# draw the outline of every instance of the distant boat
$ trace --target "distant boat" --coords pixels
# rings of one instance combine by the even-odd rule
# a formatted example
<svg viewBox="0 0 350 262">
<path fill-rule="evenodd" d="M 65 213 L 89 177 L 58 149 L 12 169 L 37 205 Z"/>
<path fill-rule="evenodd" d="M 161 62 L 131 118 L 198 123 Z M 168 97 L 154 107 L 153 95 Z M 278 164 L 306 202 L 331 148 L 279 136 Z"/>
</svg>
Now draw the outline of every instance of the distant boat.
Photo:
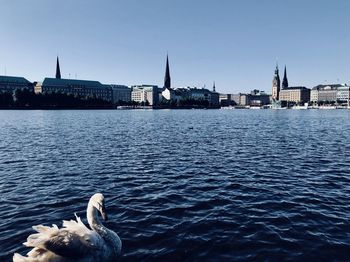
<svg viewBox="0 0 350 262">
<path fill-rule="evenodd" d="M 336 109 L 336 106 L 320 106 L 317 108 L 322 109 L 328 110 L 332 109 Z"/>
<path fill-rule="evenodd" d="M 120 110 L 124 110 L 133 109 L 133 106 L 117 106 L 117 109 Z"/>
<path fill-rule="evenodd" d="M 296 105 L 292 107 L 292 109 L 303 110 L 309 109 L 308 103 L 304 103 L 304 105 Z"/>
<path fill-rule="evenodd" d="M 230 110 L 235 109 L 235 107 L 230 105 L 230 106 L 221 107 L 220 109 L 222 109 L 226 110 L 230 109 L 232 109 Z"/>
<path fill-rule="evenodd" d="M 253 110 L 260 109 L 262 108 L 259 106 L 250 106 L 250 109 L 255 109 Z"/>
</svg>

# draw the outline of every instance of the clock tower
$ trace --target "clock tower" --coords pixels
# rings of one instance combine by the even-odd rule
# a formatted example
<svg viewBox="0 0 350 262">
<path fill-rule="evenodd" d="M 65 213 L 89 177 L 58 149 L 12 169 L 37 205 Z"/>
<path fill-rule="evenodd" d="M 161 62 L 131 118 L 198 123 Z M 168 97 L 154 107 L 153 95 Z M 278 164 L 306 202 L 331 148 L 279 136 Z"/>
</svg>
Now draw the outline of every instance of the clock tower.
<svg viewBox="0 0 350 262">
<path fill-rule="evenodd" d="M 279 99 L 280 85 L 280 81 L 278 65 L 276 65 L 276 67 L 274 77 L 272 83 L 272 98 L 274 101 L 278 101 Z"/>
</svg>

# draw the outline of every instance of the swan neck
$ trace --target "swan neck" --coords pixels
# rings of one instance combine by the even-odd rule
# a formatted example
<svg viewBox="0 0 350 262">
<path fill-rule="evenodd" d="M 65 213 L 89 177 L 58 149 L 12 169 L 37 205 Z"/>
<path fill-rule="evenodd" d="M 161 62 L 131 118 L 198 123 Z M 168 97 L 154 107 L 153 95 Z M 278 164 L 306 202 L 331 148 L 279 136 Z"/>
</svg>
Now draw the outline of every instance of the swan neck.
<svg viewBox="0 0 350 262">
<path fill-rule="evenodd" d="M 90 226 L 92 230 L 93 230 L 100 234 L 100 235 L 107 231 L 106 230 L 102 230 L 105 228 L 101 222 L 98 216 L 98 209 L 91 204 L 89 203 L 87 210 L 87 219 Z"/>
<path fill-rule="evenodd" d="M 113 247 L 113 254 L 116 255 L 120 254 L 122 244 L 120 239 L 118 235 L 114 232 L 105 227 L 101 222 L 98 215 L 99 211 L 98 210 L 93 204 L 89 202 L 87 210 L 87 217 L 88 223 L 91 229 L 98 233 L 104 240 L 110 243 Z"/>
</svg>

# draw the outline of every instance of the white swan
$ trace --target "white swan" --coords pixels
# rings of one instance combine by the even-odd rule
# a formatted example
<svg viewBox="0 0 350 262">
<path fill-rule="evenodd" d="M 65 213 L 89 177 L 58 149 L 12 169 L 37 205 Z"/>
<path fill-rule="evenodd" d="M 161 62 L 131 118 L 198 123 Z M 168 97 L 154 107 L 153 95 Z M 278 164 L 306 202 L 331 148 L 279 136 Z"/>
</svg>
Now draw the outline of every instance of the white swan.
<svg viewBox="0 0 350 262">
<path fill-rule="evenodd" d="M 103 219 L 107 221 L 107 216 L 105 212 L 104 196 L 98 192 L 90 198 L 87 209 L 87 219 L 92 231 L 84 225 L 79 217 L 75 215 L 77 221 L 72 220 L 68 221 L 63 221 L 63 228 L 59 229 L 55 224 L 51 227 L 40 225 L 32 227 L 39 233 L 30 235 L 24 245 L 33 248 L 25 257 L 17 253 L 14 254 L 13 259 L 14 262 L 70 262 L 68 261 L 82 262 L 115 261 L 120 254 L 122 244 L 119 235 L 103 226 L 98 217 L 98 211 L 100 212 Z"/>
</svg>

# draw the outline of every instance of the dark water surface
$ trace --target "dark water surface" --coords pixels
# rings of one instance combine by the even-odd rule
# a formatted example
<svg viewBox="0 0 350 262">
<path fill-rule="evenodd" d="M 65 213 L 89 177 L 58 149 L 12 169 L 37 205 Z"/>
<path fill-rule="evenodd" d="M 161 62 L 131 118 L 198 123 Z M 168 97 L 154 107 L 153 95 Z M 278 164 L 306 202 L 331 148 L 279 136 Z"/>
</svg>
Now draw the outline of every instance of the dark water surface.
<svg viewBox="0 0 350 262">
<path fill-rule="evenodd" d="M 62 219 L 72 219 L 74 211 L 85 219 L 85 209 L 90 196 L 96 192 L 104 193 L 110 221 L 105 224 L 119 234 L 123 242 L 123 252 L 122 261 L 218 261 L 242 261 L 259 260 L 270 261 L 293 260 L 316 261 L 350 261 L 350 110 L 199 110 L 115 111 L 0 111 L 0 261 L 9 261 L 14 252 L 26 253 L 28 249 L 21 245 L 32 231 L 31 226 L 38 224 L 61 224 Z"/>
</svg>

